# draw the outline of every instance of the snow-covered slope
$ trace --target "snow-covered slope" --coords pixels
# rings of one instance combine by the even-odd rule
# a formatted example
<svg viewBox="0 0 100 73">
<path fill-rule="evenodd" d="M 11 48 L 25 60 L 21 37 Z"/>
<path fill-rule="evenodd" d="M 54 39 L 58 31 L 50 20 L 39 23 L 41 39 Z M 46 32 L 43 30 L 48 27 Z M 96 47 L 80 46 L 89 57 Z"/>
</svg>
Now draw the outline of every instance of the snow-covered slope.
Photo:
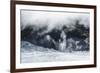
<svg viewBox="0 0 100 73">
<path fill-rule="evenodd" d="M 48 62 L 63 61 L 74 61 L 85 60 L 89 60 L 89 52 L 87 51 L 76 51 L 71 53 L 67 52 L 62 52 L 55 50 L 51 48 L 52 49 L 37 46 L 25 41 L 22 41 L 21 46 L 22 44 L 21 49 L 21 63 L 25 63 L 40 62 Z"/>
</svg>

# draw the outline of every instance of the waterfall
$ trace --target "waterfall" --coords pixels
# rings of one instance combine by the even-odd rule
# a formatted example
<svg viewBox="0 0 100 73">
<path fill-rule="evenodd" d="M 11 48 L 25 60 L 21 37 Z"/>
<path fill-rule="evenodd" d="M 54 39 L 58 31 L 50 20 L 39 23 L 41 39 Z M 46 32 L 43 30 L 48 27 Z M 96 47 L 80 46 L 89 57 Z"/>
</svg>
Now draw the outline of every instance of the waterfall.
<svg viewBox="0 0 100 73">
<path fill-rule="evenodd" d="M 59 50 L 61 51 L 65 51 L 66 47 L 66 35 L 64 31 L 62 31 L 60 36 L 61 38 L 59 41 Z M 61 39 L 62 39 L 62 40 L 61 41 Z"/>
</svg>

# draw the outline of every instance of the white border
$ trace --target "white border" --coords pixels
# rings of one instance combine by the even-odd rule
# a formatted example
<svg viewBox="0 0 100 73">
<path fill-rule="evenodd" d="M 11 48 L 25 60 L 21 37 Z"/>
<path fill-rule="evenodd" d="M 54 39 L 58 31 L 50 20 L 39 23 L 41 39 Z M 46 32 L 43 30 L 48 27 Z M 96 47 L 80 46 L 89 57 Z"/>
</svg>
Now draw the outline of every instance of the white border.
<svg viewBox="0 0 100 73">
<path fill-rule="evenodd" d="M 94 64 L 94 35 L 93 37 L 94 33 L 94 13 L 93 9 L 88 9 L 80 8 L 76 8 L 62 7 L 57 7 L 43 6 L 28 5 L 22 5 L 18 4 L 17 6 L 16 4 L 16 69 L 27 68 L 31 68 L 46 67 L 61 66 L 66 66 L 81 65 Z M 46 10 L 50 10 L 54 11 L 52 10 L 57 11 L 66 11 L 81 12 L 89 12 L 90 14 L 90 49 L 91 47 L 90 52 L 90 60 L 88 61 L 78 61 L 64 62 L 55 62 L 41 63 L 34 63 L 20 64 L 20 9 L 24 9 L 39 10 L 39 9 Z"/>
</svg>

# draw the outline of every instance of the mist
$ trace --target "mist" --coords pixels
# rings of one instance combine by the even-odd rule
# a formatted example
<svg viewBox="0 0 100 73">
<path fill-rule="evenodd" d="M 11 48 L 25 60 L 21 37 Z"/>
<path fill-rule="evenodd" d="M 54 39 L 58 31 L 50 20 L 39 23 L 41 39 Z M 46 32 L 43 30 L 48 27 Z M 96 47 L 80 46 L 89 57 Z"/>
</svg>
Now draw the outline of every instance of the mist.
<svg viewBox="0 0 100 73">
<path fill-rule="evenodd" d="M 55 12 L 51 11 L 53 12 L 49 11 L 35 11 L 21 10 L 21 30 L 26 29 L 24 28 L 31 25 L 32 26 L 36 26 L 38 28 L 42 28 L 46 26 L 47 28 L 45 32 L 48 32 L 55 28 L 58 29 L 62 29 L 63 26 L 66 26 L 71 29 L 74 29 L 74 26 L 77 20 L 79 21 L 80 25 L 84 25 L 86 28 L 89 27 L 90 21 L 90 17 L 89 13 L 78 13 L 74 12 L 76 13 L 72 12 Z"/>
</svg>

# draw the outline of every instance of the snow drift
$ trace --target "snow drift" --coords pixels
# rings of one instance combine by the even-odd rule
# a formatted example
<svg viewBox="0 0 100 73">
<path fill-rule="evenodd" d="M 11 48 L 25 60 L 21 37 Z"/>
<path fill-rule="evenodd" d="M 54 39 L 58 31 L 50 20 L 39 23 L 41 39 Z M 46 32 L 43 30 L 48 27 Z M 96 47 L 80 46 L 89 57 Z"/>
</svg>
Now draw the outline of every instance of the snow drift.
<svg viewBox="0 0 100 73">
<path fill-rule="evenodd" d="M 21 45 L 22 43 L 21 52 L 21 63 L 27 63 L 42 62 L 55 62 L 58 61 L 56 62 L 62 61 L 60 62 L 65 61 L 82 61 L 89 60 L 89 51 L 73 51 L 72 53 L 68 52 L 62 52 L 52 49 L 41 47 L 34 45 L 26 41 L 22 41 Z"/>
</svg>

